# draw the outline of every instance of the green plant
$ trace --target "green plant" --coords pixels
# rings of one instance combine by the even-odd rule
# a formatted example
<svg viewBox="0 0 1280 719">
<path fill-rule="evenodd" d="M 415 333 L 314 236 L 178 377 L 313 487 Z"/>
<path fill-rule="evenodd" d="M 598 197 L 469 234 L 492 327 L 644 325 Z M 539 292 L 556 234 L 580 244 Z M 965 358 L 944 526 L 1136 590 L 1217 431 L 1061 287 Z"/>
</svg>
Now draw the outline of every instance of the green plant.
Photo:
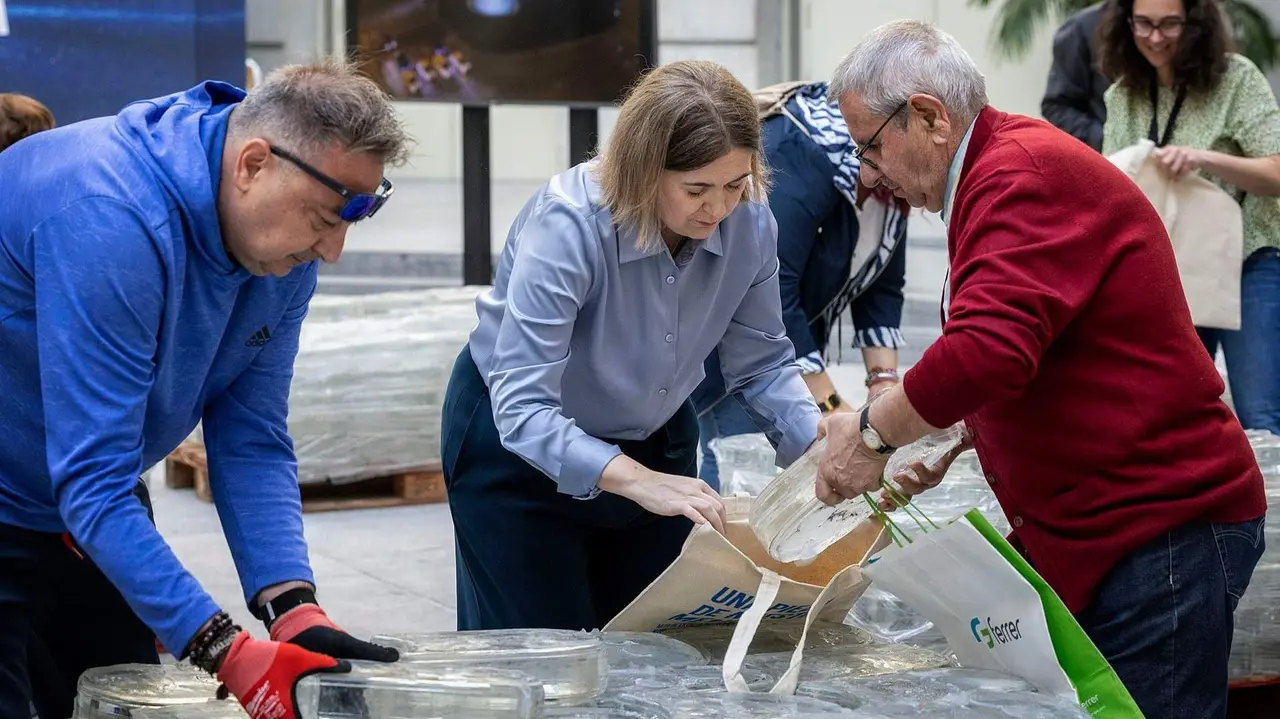
<svg viewBox="0 0 1280 719">
<path fill-rule="evenodd" d="M 991 41 L 1004 59 L 1023 59 L 1030 49 L 1035 35 L 1046 22 L 1059 23 L 1072 13 L 1101 1 L 1097 0 L 968 0 L 970 6 L 987 7 L 998 3 L 997 21 Z M 1220 0 L 1231 21 L 1239 51 L 1264 70 L 1271 68 L 1280 60 L 1276 37 L 1267 16 L 1254 3 L 1243 0 Z"/>
</svg>

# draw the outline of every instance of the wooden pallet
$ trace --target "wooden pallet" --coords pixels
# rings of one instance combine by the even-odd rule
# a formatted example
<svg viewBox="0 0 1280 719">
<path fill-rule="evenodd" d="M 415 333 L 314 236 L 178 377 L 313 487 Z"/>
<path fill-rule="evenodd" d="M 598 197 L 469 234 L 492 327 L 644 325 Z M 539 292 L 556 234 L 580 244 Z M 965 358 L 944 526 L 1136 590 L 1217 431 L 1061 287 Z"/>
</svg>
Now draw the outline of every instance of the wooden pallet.
<svg viewBox="0 0 1280 719">
<path fill-rule="evenodd" d="M 442 474 L 437 464 L 416 470 L 369 478 L 344 484 L 314 483 L 300 485 L 303 512 L 310 513 L 354 509 L 368 509 L 444 502 L 446 498 Z M 206 502 L 212 501 L 207 468 L 207 459 L 203 446 L 188 442 L 179 446 L 165 460 L 166 487 L 178 489 L 194 489 L 197 497 Z"/>
</svg>

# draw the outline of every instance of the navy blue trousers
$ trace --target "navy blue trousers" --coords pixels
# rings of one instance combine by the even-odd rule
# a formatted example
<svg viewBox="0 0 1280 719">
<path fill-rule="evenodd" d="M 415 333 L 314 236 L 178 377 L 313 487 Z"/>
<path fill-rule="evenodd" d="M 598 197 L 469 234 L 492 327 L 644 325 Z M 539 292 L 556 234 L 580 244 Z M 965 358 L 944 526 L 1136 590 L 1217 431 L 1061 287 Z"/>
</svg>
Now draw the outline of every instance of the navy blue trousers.
<svg viewBox="0 0 1280 719">
<path fill-rule="evenodd" d="M 159 663 L 154 637 L 96 565 L 60 535 L 36 532 L 0 523 L 0 717 L 29 718 L 31 702 L 42 719 L 65 719 L 72 716 L 78 678 L 86 669 L 126 663 Z M 139 483 L 138 498 L 150 507 L 144 484 Z"/>
<path fill-rule="evenodd" d="M 1255 567 L 1265 549 L 1264 518 L 1231 524 L 1189 523 L 1144 546 L 1119 563 L 1102 582 L 1093 604 L 1075 617 L 1116 672 L 1148 719 L 1225 719 L 1227 715 L 1228 667 L 1232 644 L 1235 608 L 1249 585 Z"/>
<path fill-rule="evenodd" d="M 457 358 L 444 398 L 441 435 L 443 470 L 457 543 L 458 630 L 513 628 L 550 628 L 584 630 L 600 628 L 624 608 L 676 558 L 693 525 L 685 517 L 661 517 L 620 496 L 604 493 L 591 500 L 579 500 L 558 492 L 555 482 L 502 445 L 494 423 L 489 393 L 467 347 Z M 643 441 L 611 441 L 633 460 L 654 471 L 693 477 L 697 472 L 698 423 L 692 405 L 687 402 L 665 426 Z"/>
</svg>

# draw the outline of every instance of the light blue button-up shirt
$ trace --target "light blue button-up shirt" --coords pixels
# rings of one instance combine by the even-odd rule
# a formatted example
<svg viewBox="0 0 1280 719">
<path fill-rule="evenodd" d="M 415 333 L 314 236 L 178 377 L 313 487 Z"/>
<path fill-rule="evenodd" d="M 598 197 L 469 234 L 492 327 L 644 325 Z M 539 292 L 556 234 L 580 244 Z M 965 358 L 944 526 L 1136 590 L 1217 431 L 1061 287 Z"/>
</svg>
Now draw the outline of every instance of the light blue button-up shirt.
<svg viewBox="0 0 1280 719">
<path fill-rule="evenodd" d="M 689 241 L 677 259 L 662 244 L 651 250 L 638 250 L 635 235 L 615 228 L 588 163 L 554 177 L 524 207 L 513 224 L 492 287 L 477 300 L 479 323 L 470 336 L 471 355 L 490 389 L 495 422 L 504 446 L 556 481 L 562 493 L 583 497 L 592 493 L 604 468 L 621 450 L 605 438 L 639 441 L 658 430 L 673 416 L 703 378 L 703 361 L 718 345 L 727 388 L 740 393 L 776 446 L 779 467 L 793 463 L 815 438 L 821 414 L 802 379 L 782 321 L 778 279 L 777 226 L 766 205 L 743 201 L 705 242 Z"/>
</svg>

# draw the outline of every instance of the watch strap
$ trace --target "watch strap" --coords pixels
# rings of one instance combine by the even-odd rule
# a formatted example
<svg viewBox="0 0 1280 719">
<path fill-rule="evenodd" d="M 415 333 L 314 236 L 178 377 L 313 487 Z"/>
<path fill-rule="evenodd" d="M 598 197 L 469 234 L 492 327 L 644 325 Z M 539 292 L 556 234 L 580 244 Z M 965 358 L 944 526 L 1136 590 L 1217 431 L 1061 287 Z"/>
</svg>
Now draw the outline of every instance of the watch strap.
<svg viewBox="0 0 1280 719">
<path fill-rule="evenodd" d="M 828 413 L 841 406 L 843 402 L 839 394 L 834 392 L 825 399 L 816 403 L 823 413 Z"/>
<path fill-rule="evenodd" d="M 884 442 L 883 438 L 875 428 L 871 427 L 869 421 L 870 402 L 861 410 L 859 421 L 859 433 L 861 435 L 869 430 L 874 433 L 881 441 L 881 446 L 873 450 L 880 454 L 890 454 L 898 449 Z"/>
<path fill-rule="evenodd" d="M 265 624 L 268 629 L 281 616 L 293 609 L 304 604 L 311 604 L 318 605 L 314 591 L 304 587 L 299 587 L 287 591 L 255 608 L 254 615 Z"/>
</svg>

